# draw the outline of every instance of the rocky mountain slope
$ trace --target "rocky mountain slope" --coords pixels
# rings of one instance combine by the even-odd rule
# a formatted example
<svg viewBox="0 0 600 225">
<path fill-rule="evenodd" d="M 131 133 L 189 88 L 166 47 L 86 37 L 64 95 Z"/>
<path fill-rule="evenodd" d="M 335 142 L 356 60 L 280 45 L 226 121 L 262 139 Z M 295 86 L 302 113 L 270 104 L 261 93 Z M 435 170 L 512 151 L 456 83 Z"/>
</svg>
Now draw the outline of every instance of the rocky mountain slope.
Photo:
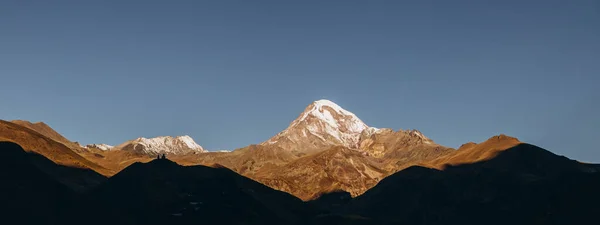
<svg viewBox="0 0 600 225">
<path fill-rule="evenodd" d="M 506 149 L 519 145 L 522 142 L 515 138 L 502 134 L 500 135 L 494 136 L 479 144 L 471 142 L 462 145 L 459 149 L 441 157 L 439 157 L 429 162 L 429 165 L 433 167 L 442 169 L 448 165 L 457 165 L 483 161 L 493 158 L 498 154 Z"/>
<path fill-rule="evenodd" d="M 90 169 L 105 175 L 113 172 L 109 169 L 101 166 L 83 157 L 72 149 L 67 146 L 33 130 L 17 124 L 6 121 L 0 120 L 0 141 L 10 141 L 21 145 L 25 151 L 37 153 L 51 160 L 57 164 L 75 168 Z"/>
<path fill-rule="evenodd" d="M 309 200 L 318 198 L 323 194 L 341 190 L 347 191 L 354 196 L 360 195 L 374 185 L 388 173 L 381 169 L 379 165 L 369 157 L 365 157 L 362 152 L 341 146 L 337 146 L 321 152 L 297 159 L 287 164 L 273 168 L 269 170 L 263 170 L 258 174 L 253 177 L 257 180 L 273 188 L 291 193 L 304 200 Z"/>
<path fill-rule="evenodd" d="M 373 158 L 382 165 L 382 169 L 390 173 L 395 172 L 413 165 L 419 165 L 454 152 L 454 149 L 448 148 L 437 144 L 417 130 L 402 130 L 394 131 L 390 129 L 381 129 L 371 132 L 366 131 L 361 134 L 361 138 L 359 143 L 361 151 L 364 151 L 368 156 Z"/>
<path fill-rule="evenodd" d="M 174 155 L 169 158 L 183 165 L 205 165 L 209 166 L 218 165 L 227 167 L 243 175 L 250 177 L 255 177 L 255 175 L 261 171 L 267 171 L 274 170 L 279 166 L 283 166 L 299 158 L 290 152 L 275 146 L 250 145 L 230 152 L 209 152 L 201 154 L 191 155 Z"/>
<path fill-rule="evenodd" d="M 33 123 L 29 121 L 21 120 L 14 120 L 9 122 L 31 129 L 49 138 L 66 146 L 75 151 L 79 152 L 83 147 L 77 142 L 73 142 L 63 136 L 48 125 L 42 122 L 37 122 Z"/>
</svg>

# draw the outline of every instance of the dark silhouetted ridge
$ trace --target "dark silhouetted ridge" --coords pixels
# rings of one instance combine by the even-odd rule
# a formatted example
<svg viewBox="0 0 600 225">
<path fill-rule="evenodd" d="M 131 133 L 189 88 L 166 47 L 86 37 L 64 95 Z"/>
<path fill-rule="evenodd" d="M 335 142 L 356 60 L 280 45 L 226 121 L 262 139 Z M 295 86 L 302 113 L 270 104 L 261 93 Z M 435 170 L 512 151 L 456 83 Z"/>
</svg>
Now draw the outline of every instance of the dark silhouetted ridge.
<svg viewBox="0 0 600 225">
<path fill-rule="evenodd" d="M 495 157 L 485 161 L 448 167 L 443 171 L 415 166 L 398 172 L 384 179 L 363 195 L 353 199 L 346 209 L 346 214 L 359 214 L 366 217 L 401 224 L 576 224 L 594 220 L 600 211 L 600 174 L 593 169 L 594 165 L 582 164 L 530 144 L 520 144 L 499 152 Z"/>
<path fill-rule="evenodd" d="M 0 120 L 0 140 L 8 141 L 18 143 L 25 151 L 39 154 L 60 165 L 77 168 L 90 169 L 102 174 L 110 174 L 110 170 L 92 162 L 80 155 L 64 144 L 42 134 L 34 130 L 17 124 L 2 120 Z"/>
<path fill-rule="evenodd" d="M 583 172 L 587 170 L 586 165 L 570 159 L 566 157 L 557 155 L 551 152 L 531 144 L 522 143 L 503 151 L 492 159 L 486 161 L 478 162 L 471 164 L 467 164 L 460 166 L 448 167 L 447 170 L 451 170 L 457 168 L 464 170 L 465 169 L 476 169 L 478 170 L 485 169 L 522 174 L 528 174 L 538 176 L 548 176 L 569 173 Z"/>
<path fill-rule="evenodd" d="M 351 194 L 345 191 L 341 190 L 336 190 L 331 192 L 321 194 L 317 199 L 308 202 L 313 206 L 321 211 L 321 213 L 332 213 L 336 212 L 341 208 L 347 204 L 352 198 Z"/>
<path fill-rule="evenodd" d="M 274 190 L 225 168 L 214 168 L 203 166 L 181 166 L 167 159 L 156 159 L 147 163 L 135 163 L 125 169 L 94 190 L 83 197 L 81 209 L 78 213 L 83 217 L 102 215 L 94 224 L 102 224 L 118 221 L 128 224 L 196 224 L 200 221 L 207 224 L 299 224 L 306 216 L 310 214 L 302 201 L 286 193 Z"/>
<path fill-rule="evenodd" d="M 10 142 L 0 142 L 0 154 L 2 154 L 4 160 L 0 164 L 0 179 L 2 183 L 0 186 L 0 215 L 3 223 L 28 224 L 53 224 L 57 223 L 60 212 L 72 198 L 74 194 L 68 188 L 37 168 L 31 161 L 28 154 L 17 144 Z"/>
</svg>

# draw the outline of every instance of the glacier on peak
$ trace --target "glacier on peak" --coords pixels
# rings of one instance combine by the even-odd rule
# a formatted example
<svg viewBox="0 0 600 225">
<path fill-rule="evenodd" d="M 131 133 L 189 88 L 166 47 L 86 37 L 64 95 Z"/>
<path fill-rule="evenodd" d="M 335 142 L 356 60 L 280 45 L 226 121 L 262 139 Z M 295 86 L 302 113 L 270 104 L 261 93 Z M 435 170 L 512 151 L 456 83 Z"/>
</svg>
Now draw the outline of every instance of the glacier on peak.
<svg viewBox="0 0 600 225">
<path fill-rule="evenodd" d="M 300 122 L 304 120 L 311 115 L 326 123 L 333 128 L 340 128 L 342 125 L 348 132 L 355 133 L 359 133 L 368 127 L 363 121 L 358 118 L 355 114 L 344 109 L 335 103 L 329 100 L 323 99 L 316 101 L 311 104 L 312 108 L 307 111 L 303 112 L 302 116 L 290 126 L 293 126 Z M 332 109 L 336 115 L 334 116 L 331 111 L 326 109 L 325 107 Z"/>
<path fill-rule="evenodd" d="M 285 141 L 281 144 L 288 146 L 284 143 L 299 143 L 307 141 L 310 142 L 310 137 L 316 138 L 321 143 L 328 145 L 341 145 L 352 148 L 357 148 L 361 132 L 369 127 L 353 113 L 346 110 L 330 100 L 322 99 L 310 104 L 297 119 L 292 122 L 289 127 L 272 138 L 262 143 L 270 145 L 280 143 L 280 141 Z M 301 144 L 299 146 L 306 146 Z"/>
</svg>

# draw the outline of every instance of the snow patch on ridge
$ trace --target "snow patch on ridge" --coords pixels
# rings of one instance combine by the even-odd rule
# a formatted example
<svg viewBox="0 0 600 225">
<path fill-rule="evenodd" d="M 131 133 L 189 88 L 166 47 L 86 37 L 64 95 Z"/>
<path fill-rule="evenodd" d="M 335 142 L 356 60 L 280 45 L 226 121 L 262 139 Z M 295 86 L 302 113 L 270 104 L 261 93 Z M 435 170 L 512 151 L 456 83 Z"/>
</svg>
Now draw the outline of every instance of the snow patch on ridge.
<svg viewBox="0 0 600 225">
<path fill-rule="evenodd" d="M 175 137 L 167 136 L 161 136 L 153 138 L 149 138 L 141 137 L 131 141 L 129 141 L 118 146 L 119 149 L 128 150 L 138 151 L 143 153 L 152 155 L 157 154 L 181 154 L 203 152 L 207 152 L 199 145 L 189 136 L 185 135 L 186 136 L 179 136 Z"/>
<path fill-rule="evenodd" d="M 115 147 L 110 145 L 104 144 L 89 144 L 84 147 L 86 148 L 96 148 L 104 151 L 108 151 L 113 149 Z"/>
<path fill-rule="evenodd" d="M 224 153 L 231 152 L 231 150 L 212 150 L 209 152 L 219 152 Z"/>
</svg>

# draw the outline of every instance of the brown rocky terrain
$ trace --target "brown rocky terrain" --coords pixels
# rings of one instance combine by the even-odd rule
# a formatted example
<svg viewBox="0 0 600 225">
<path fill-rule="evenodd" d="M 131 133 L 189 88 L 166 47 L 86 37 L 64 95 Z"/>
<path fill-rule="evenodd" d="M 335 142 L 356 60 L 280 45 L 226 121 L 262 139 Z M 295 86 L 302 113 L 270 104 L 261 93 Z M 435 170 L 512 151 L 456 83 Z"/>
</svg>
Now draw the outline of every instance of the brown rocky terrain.
<svg viewBox="0 0 600 225">
<path fill-rule="evenodd" d="M 112 174 L 115 172 L 107 168 L 101 166 L 83 157 L 65 145 L 31 129 L 17 124 L 2 120 L 0 120 L 0 141 L 11 141 L 20 145 L 28 152 L 34 152 L 43 156 L 51 160 L 57 164 L 70 167 L 90 169 L 104 175 Z"/>
<path fill-rule="evenodd" d="M 75 151 L 79 152 L 83 150 L 79 143 L 70 141 L 70 140 L 63 136 L 48 125 L 43 122 L 37 122 L 33 123 L 29 121 L 21 120 L 14 120 L 9 122 L 17 124 L 35 131 L 49 138 L 66 146 Z"/>
<path fill-rule="evenodd" d="M 391 173 L 395 172 L 414 165 L 418 165 L 454 152 L 454 149 L 445 147 L 435 143 L 430 139 L 423 135 L 420 131 L 414 130 L 400 130 L 395 132 L 390 129 L 380 129 L 376 131 L 366 131 L 361 134 L 360 144 L 360 149 L 365 152 L 370 156 L 376 159 L 382 165 L 382 169 Z"/>
<path fill-rule="evenodd" d="M 342 190 L 350 193 L 354 196 L 360 195 L 374 185 L 388 173 L 380 168 L 380 165 L 369 157 L 366 157 L 363 152 L 346 148 L 342 146 L 338 146 L 318 153 L 300 158 L 290 163 L 267 170 L 263 170 L 254 176 L 255 179 L 262 183 L 275 189 L 284 191 L 292 194 L 304 200 L 312 200 L 326 193 Z"/>
<path fill-rule="evenodd" d="M 434 159 L 426 163 L 428 166 L 436 168 L 442 169 L 449 165 L 455 165 L 466 164 L 488 160 L 493 158 L 501 152 L 522 143 L 516 138 L 502 134 L 500 135 L 494 136 L 483 142 L 478 144 L 471 142 L 464 144 L 457 150 L 443 156 Z"/>
<path fill-rule="evenodd" d="M 204 165 L 208 166 L 219 165 L 229 168 L 243 175 L 254 177 L 252 176 L 260 171 L 267 171 L 288 163 L 298 158 L 298 157 L 289 152 L 274 146 L 251 145 L 246 147 L 235 150 L 231 152 L 212 152 L 199 154 L 181 155 L 176 155 L 170 156 L 170 159 L 182 165 Z"/>
</svg>

